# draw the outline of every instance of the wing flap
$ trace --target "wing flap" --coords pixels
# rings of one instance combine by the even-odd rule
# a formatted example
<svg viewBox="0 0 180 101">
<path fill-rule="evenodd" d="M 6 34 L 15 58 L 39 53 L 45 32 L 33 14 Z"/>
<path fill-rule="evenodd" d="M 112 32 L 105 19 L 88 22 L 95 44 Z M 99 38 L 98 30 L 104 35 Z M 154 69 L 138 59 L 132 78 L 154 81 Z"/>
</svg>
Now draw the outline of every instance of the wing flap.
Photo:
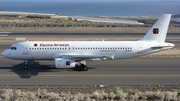
<svg viewBox="0 0 180 101">
<path fill-rule="evenodd" d="M 83 60 L 89 59 L 94 60 L 103 60 L 110 59 L 114 59 L 114 55 L 110 56 L 103 56 L 89 55 L 62 55 L 62 58 L 71 58 Z"/>
</svg>

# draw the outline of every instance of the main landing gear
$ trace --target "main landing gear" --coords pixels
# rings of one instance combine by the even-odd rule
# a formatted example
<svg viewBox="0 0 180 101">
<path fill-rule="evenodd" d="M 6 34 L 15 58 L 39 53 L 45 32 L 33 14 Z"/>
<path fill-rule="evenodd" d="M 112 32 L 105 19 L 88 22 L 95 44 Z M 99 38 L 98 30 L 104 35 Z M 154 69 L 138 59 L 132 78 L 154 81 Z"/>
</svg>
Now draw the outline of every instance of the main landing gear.
<svg viewBox="0 0 180 101">
<path fill-rule="evenodd" d="M 24 69 L 28 69 L 28 60 L 25 60 L 24 65 Z"/>
<path fill-rule="evenodd" d="M 82 64 L 81 65 L 83 71 L 88 71 L 88 69 L 89 69 L 86 65 Z"/>
</svg>

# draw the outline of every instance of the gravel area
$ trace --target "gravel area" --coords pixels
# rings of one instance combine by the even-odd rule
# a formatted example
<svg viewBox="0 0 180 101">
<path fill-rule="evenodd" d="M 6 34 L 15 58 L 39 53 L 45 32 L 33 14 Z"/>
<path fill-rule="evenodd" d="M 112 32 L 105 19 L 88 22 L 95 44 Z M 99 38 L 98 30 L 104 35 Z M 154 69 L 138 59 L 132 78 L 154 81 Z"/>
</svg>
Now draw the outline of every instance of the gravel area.
<svg viewBox="0 0 180 101">
<path fill-rule="evenodd" d="M 28 91 L 37 91 L 39 89 L 45 89 L 49 92 L 62 93 L 60 92 L 66 93 L 70 92 L 72 94 L 84 93 L 88 93 L 90 94 L 97 90 L 106 90 L 106 92 L 113 92 L 113 89 L 117 86 L 107 85 L 103 85 L 103 87 L 100 86 L 102 85 L 92 85 L 88 86 L 88 85 L 70 86 L 60 86 L 56 85 L 58 86 L 42 85 L 26 86 L 19 86 L 3 85 L 5 86 L 0 86 L 0 89 L 18 89 L 25 92 Z M 138 89 L 139 92 L 153 91 L 155 92 L 159 90 L 162 91 L 169 91 L 178 90 L 180 89 L 180 85 L 173 85 L 169 86 L 165 85 L 139 85 L 135 86 L 131 85 L 119 85 L 119 87 L 123 89 L 124 93 L 125 92 L 129 89 Z"/>
<path fill-rule="evenodd" d="M 180 101 L 180 86 L 175 86 L 155 85 L 149 85 L 129 86 L 117 86 L 103 85 L 83 86 L 85 85 L 77 86 L 37 86 L 39 85 L 33 86 L 11 86 L 5 85 L 7 86 L 0 86 L 0 100 L 3 101 L 115 101 L 113 100 L 122 101 L 148 101 L 152 100 L 159 101 Z"/>
</svg>

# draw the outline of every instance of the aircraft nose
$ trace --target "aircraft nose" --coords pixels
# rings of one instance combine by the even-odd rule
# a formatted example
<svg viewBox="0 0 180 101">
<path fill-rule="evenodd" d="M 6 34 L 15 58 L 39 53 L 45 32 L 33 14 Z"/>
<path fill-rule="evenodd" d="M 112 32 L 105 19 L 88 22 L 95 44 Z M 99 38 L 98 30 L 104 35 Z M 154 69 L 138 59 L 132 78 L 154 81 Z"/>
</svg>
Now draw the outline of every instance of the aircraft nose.
<svg viewBox="0 0 180 101">
<path fill-rule="evenodd" d="M 2 56 L 7 57 L 7 51 L 6 50 L 2 52 Z"/>
</svg>

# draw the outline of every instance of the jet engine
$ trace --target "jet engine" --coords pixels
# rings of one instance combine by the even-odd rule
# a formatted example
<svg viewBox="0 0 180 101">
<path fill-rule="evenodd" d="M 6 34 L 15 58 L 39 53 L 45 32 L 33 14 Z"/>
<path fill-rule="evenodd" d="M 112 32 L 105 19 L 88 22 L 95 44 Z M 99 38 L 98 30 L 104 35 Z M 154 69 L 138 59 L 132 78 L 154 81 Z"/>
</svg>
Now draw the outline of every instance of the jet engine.
<svg viewBox="0 0 180 101">
<path fill-rule="evenodd" d="M 75 65 L 75 60 L 65 59 L 59 58 L 55 58 L 54 63 L 55 63 L 55 67 L 58 68 L 74 68 L 76 64 Z"/>
</svg>

